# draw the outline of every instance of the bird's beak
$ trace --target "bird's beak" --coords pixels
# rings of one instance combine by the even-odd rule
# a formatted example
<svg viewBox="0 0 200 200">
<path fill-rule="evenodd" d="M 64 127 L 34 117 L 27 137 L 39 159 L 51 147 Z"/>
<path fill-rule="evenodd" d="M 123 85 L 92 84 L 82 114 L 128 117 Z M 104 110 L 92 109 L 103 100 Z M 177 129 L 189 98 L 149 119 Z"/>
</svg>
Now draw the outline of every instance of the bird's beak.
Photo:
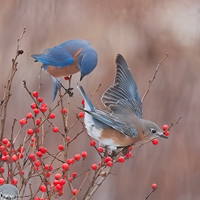
<svg viewBox="0 0 200 200">
<path fill-rule="evenodd" d="M 168 139 L 167 135 L 166 137 L 162 132 L 158 134 L 158 136 L 163 138 Z"/>
<path fill-rule="evenodd" d="M 81 74 L 80 81 L 82 80 L 84 76 Z"/>
</svg>

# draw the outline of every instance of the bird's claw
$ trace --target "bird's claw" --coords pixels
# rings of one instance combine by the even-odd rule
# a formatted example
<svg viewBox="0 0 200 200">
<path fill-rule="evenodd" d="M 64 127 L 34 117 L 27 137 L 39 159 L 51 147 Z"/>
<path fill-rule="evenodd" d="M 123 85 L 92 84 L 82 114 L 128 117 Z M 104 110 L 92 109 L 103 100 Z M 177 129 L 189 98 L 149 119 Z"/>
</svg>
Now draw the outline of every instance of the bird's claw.
<svg viewBox="0 0 200 200">
<path fill-rule="evenodd" d="M 75 93 L 71 92 L 73 89 L 74 88 L 67 88 L 69 89 L 65 89 L 65 93 L 66 93 L 71 97 L 73 97 L 73 94 Z"/>
</svg>

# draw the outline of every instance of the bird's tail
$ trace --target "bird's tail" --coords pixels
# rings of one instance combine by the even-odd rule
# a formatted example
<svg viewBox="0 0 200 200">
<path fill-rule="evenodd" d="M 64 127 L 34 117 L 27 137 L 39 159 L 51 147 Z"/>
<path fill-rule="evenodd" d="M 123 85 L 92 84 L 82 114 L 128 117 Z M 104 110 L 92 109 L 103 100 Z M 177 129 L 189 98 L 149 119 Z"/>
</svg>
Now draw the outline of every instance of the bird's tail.
<svg viewBox="0 0 200 200">
<path fill-rule="evenodd" d="M 38 62 L 38 58 L 40 58 L 41 54 L 32 54 L 31 57 L 35 59 L 35 62 Z"/>
<path fill-rule="evenodd" d="M 88 96 L 85 92 L 82 86 L 78 84 L 77 87 L 81 94 L 85 102 L 85 108 L 84 109 L 88 111 L 94 111 L 95 109 L 95 108 Z"/>
<path fill-rule="evenodd" d="M 52 79 L 52 84 L 53 92 L 52 97 L 52 101 L 54 101 L 57 95 L 58 90 L 60 87 L 60 78 L 56 78 L 52 76 L 51 75 Z"/>
</svg>

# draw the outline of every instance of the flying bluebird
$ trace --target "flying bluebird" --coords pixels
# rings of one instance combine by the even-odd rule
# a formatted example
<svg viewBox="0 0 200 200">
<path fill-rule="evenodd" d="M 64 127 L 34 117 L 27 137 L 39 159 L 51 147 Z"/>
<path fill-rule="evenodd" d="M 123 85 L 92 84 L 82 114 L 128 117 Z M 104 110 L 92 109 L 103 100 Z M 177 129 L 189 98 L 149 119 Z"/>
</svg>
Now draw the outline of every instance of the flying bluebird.
<svg viewBox="0 0 200 200">
<path fill-rule="evenodd" d="M 101 100 L 105 106 L 109 107 L 110 111 L 105 111 L 95 108 L 83 88 L 79 84 L 77 87 L 79 90 L 85 101 L 85 108 L 84 106 L 85 115 L 84 122 L 89 135 L 100 142 L 100 145 L 107 147 L 111 150 L 116 150 L 117 148 L 131 146 L 139 146 L 146 143 L 159 136 L 165 138 L 167 138 L 162 132 L 158 125 L 148 120 L 142 119 L 142 104 L 140 95 L 135 81 L 123 57 L 119 53 L 116 59 L 116 63 L 117 67 L 116 74 L 113 86 L 109 87 L 102 96 Z"/>
<path fill-rule="evenodd" d="M 97 64 L 98 58 L 97 52 L 91 46 L 89 42 L 85 40 L 80 40 L 76 39 L 78 40 L 70 40 L 63 43 L 53 48 L 48 48 L 41 54 L 35 54 L 31 55 L 35 60 L 35 62 L 39 61 L 39 62 L 43 63 L 42 69 L 47 71 L 51 76 L 52 77 L 53 95 L 53 100 L 54 100 L 57 94 L 59 87 L 62 86 L 61 82 L 61 78 L 62 76 L 66 76 L 74 74 L 80 71 L 81 72 L 80 81 L 84 78 L 83 77 L 87 75 L 93 71 Z"/>
<path fill-rule="evenodd" d="M 19 193 L 18 188 L 11 184 L 3 184 L 5 185 L 1 185 L 0 188 L 0 200 L 17 200 L 18 198 Z"/>
</svg>

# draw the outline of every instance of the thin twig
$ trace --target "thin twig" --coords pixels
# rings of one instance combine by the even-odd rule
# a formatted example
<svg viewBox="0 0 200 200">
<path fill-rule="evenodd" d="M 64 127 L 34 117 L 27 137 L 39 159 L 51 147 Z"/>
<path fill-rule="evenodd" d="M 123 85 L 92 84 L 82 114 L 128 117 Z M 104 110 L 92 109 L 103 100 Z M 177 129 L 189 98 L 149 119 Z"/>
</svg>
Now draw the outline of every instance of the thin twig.
<svg viewBox="0 0 200 200">
<path fill-rule="evenodd" d="M 99 88 L 103 85 L 101 84 L 99 84 L 97 88 L 98 89 L 94 89 L 96 90 L 91 94 L 91 98 L 97 91 L 98 93 Z"/>
<path fill-rule="evenodd" d="M 152 193 L 156 191 L 154 190 L 158 189 L 156 188 L 154 189 L 146 196 L 144 200 L 147 200 Z"/>
<path fill-rule="evenodd" d="M 149 93 L 151 85 L 156 77 L 156 75 L 161 65 L 168 56 L 168 53 L 166 53 L 165 57 L 159 62 L 154 73 L 152 77 L 149 81 L 149 83 L 146 91 L 142 98 L 141 102 L 143 102 L 148 93 Z"/>
</svg>

